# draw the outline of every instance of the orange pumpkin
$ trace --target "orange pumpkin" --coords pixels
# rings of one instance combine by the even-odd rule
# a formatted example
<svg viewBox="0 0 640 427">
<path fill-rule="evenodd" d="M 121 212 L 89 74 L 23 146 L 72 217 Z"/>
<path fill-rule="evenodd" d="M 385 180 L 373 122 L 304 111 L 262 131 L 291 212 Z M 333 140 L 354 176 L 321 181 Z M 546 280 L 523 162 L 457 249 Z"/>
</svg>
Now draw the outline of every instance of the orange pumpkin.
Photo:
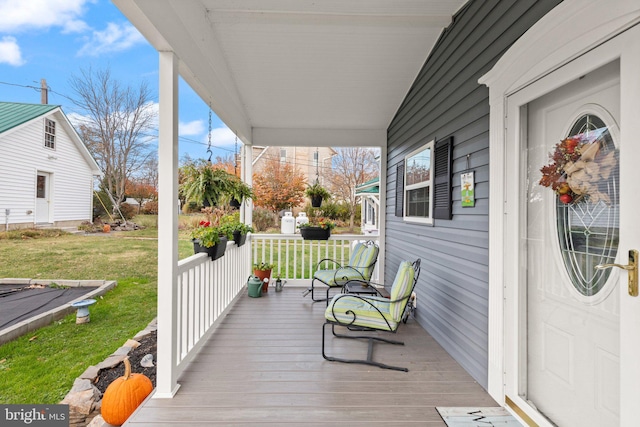
<svg viewBox="0 0 640 427">
<path fill-rule="evenodd" d="M 153 388 L 151 380 L 143 374 L 135 373 L 131 373 L 131 366 L 128 358 L 124 358 L 125 370 L 125 375 L 116 379 L 106 388 L 102 401 L 101 408 L 101 413 L 104 420 L 108 423 L 117 426 L 121 426 L 151 392 Z"/>
</svg>

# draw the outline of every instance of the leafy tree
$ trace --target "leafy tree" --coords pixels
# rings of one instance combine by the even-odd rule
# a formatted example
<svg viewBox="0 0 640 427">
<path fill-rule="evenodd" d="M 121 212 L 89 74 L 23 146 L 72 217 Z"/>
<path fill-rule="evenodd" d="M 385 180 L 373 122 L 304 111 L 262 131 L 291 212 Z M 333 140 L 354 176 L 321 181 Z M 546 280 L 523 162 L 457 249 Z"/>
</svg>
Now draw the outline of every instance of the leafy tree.
<svg viewBox="0 0 640 427">
<path fill-rule="evenodd" d="M 254 174 L 253 179 L 254 202 L 255 206 L 265 208 L 277 214 L 281 210 L 291 208 L 300 204 L 304 201 L 304 193 L 306 188 L 304 175 L 289 163 L 281 164 L 277 158 L 266 159 L 264 167 L 259 174 Z M 277 227 L 278 216 L 276 214 L 275 219 Z"/>
<path fill-rule="evenodd" d="M 147 200 L 157 200 L 157 188 L 143 179 L 132 179 L 126 181 L 125 188 L 126 195 L 136 200 L 139 204 L 139 206 L 142 206 L 143 202 Z M 140 209 L 138 207 L 138 212 Z"/>
<path fill-rule="evenodd" d="M 376 153 L 374 149 L 362 147 L 347 147 L 337 149 L 337 154 L 333 158 L 333 167 L 329 177 L 332 193 L 335 199 L 343 204 L 348 208 L 350 229 L 354 228 L 355 215 L 359 205 L 356 200 L 355 191 L 356 186 L 360 185 L 378 176 L 379 172 L 379 168 L 376 158 Z"/>
<path fill-rule="evenodd" d="M 138 172 L 150 156 L 146 132 L 151 128 L 156 116 L 156 111 L 153 106 L 150 89 L 144 81 L 136 87 L 122 85 L 112 77 L 109 69 L 95 70 L 90 68 L 81 70 L 80 75 L 71 75 L 70 86 L 77 96 L 73 103 L 81 109 L 84 119 L 78 129 L 80 135 L 101 168 L 104 176 L 102 184 L 107 192 L 113 196 L 117 205 L 124 201 L 126 182 Z"/>
</svg>

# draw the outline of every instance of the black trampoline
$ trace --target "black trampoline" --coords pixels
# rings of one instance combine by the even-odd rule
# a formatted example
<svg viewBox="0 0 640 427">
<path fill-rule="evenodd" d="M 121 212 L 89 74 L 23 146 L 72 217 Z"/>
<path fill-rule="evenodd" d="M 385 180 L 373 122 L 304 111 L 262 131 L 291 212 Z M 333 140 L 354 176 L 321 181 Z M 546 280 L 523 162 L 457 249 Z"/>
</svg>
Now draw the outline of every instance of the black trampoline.
<svg viewBox="0 0 640 427">
<path fill-rule="evenodd" d="M 68 303 L 96 289 L 95 287 L 52 287 L 44 285 L 20 285 L 0 284 L 0 330 L 1 330 L 37 315 L 44 313 Z"/>
</svg>

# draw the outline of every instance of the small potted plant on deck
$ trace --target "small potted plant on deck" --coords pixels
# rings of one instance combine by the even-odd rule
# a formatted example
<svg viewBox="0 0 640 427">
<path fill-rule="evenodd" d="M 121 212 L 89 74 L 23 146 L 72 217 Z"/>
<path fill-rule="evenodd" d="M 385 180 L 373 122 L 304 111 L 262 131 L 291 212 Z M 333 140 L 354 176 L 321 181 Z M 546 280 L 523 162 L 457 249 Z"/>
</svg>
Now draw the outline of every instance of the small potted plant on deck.
<svg viewBox="0 0 640 427">
<path fill-rule="evenodd" d="M 264 262 L 253 264 L 253 271 L 254 275 L 258 277 L 263 283 L 262 291 L 264 292 L 268 291 L 269 280 L 273 269 L 275 265 L 270 263 Z"/>
</svg>

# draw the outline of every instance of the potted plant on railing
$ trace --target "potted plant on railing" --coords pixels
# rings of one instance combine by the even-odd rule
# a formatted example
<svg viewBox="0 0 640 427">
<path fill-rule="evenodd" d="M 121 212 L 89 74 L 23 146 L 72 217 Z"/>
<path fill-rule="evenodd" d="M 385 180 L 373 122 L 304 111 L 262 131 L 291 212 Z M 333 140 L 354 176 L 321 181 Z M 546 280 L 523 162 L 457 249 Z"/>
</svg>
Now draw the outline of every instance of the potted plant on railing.
<svg viewBox="0 0 640 427">
<path fill-rule="evenodd" d="M 227 244 L 227 238 L 220 227 L 212 226 L 211 222 L 203 220 L 199 222 L 199 225 L 191 233 L 195 253 L 203 252 L 207 253 L 212 260 L 220 259 L 225 253 Z"/>
<path fill-rule="evenodd" d="M 331 234 L 331 230 L 337 225 L 332 221 L 323 217 L 319 217 L 311 219 L 309 223 L 303 223 L 299 225 L 300 232 L 303 239 L 308 240 L 328 240 Z"/>
<path fill-rule="evenodd" d="M 312 207 L 319 208 L 324 198 L 328 200 L 331 196 L 329 192 L 325 188 L 321 186 L 317 180 L 314 184 L 309 186 L 305 191 L 305 194 L 310 198 Z"/>
<path fill-rule="evenodd" d="M 258 277 L 263 283 L 262 291 L 264 292 L 268 291 L 269 280 L 273 269 L 275 265 L 270 263 L 264 262 L 253 264 L 253 271 L 254 275 Z"/>
<path fill-rule="evenodd" d="M 238 221 L 234 221 L 223 224 L 221 227 L 222 230 L 229 239 L 233 239 L 238 247 L 242 246 L 246 241 L 246 237 L 248 233 L 253 232 L 253 228 L 249 225 L 242 223 Z"/>
</svg>

